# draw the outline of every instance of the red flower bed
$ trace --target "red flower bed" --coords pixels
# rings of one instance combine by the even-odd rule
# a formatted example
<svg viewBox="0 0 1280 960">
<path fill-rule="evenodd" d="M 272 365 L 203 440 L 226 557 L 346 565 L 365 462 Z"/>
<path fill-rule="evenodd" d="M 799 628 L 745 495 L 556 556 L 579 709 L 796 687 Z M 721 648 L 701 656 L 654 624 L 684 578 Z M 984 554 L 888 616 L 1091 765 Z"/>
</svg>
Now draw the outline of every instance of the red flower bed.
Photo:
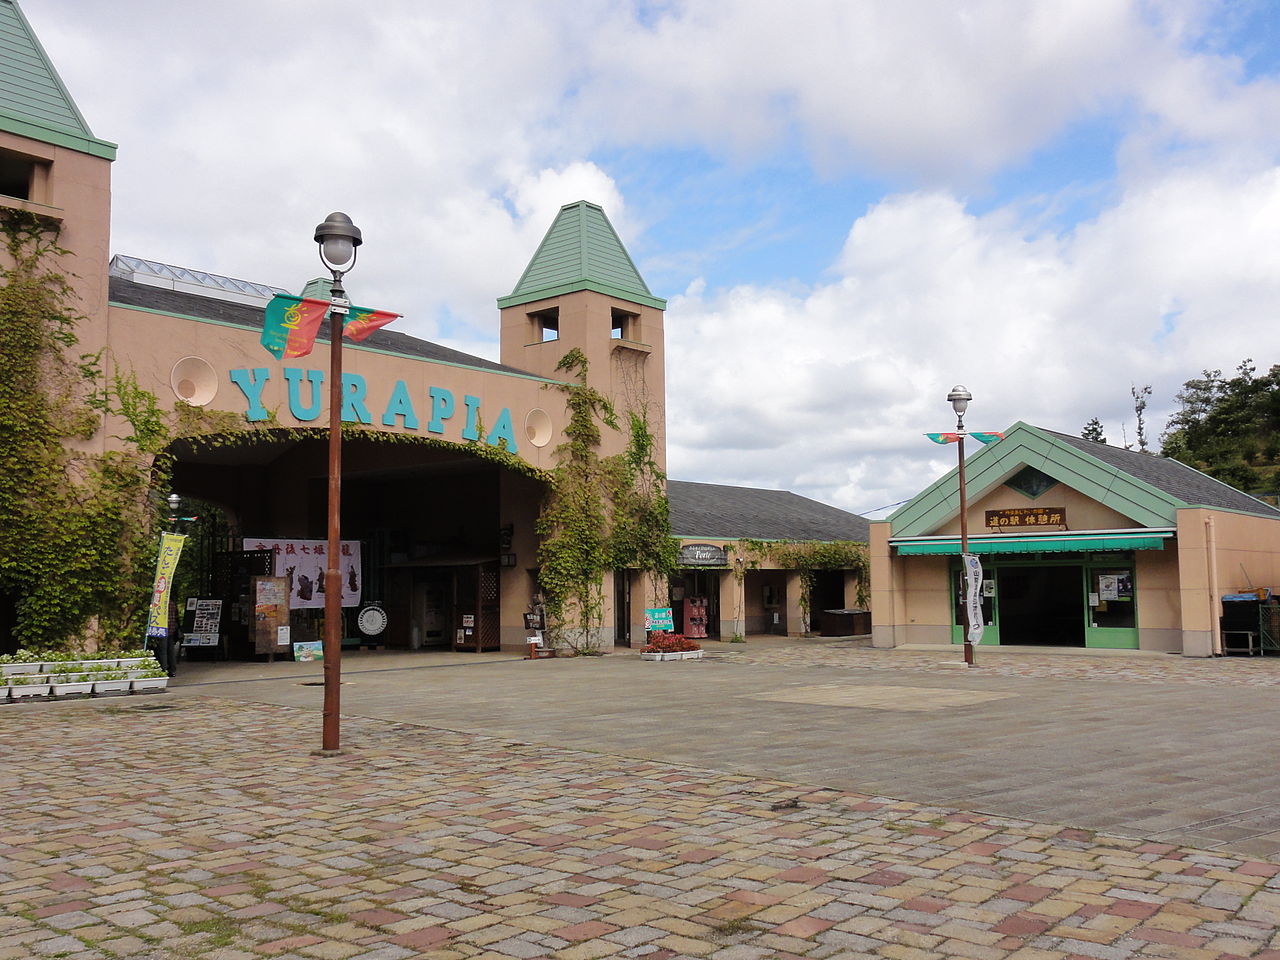
<svg viewBox="0 0 1280 960">
<path fill-rule="evenodd" d="M 643 648 L 642 652 L 649 653 L 667 653 L 696 651 L 702 649 L 700 644 L 696 641 L 679 634 L 660 632 L 655 632 L 650 635 L 648 644 Z"/>
</svg>

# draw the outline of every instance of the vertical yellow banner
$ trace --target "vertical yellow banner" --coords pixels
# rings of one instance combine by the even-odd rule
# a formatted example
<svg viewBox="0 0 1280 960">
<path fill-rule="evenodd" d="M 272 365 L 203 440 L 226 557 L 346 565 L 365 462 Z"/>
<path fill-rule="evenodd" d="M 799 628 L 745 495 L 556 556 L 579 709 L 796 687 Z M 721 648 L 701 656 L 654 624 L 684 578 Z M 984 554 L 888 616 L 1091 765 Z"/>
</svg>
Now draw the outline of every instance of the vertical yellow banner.
<svg viewBox="0 0 1280 960">
<path fill-rule="evenodd" d="M 169 599 L 172 580 L 186 537 L 180 534 L 162 533 L 154 584 L 147 625 L 147 636 L 161 638 L 167 636 Z"/>
</svg>

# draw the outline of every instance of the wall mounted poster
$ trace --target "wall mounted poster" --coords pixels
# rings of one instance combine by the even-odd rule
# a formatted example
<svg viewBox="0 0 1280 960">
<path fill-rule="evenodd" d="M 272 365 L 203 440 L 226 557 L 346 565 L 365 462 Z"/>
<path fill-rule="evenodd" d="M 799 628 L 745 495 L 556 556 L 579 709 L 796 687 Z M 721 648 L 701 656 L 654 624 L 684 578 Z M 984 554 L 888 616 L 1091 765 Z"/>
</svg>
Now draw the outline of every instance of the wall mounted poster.
<svg viewBox="0 0 1280 960">
<path fill-rule="evenodd" d="M 244 538 L 243 550 L 271 550 L 274 554 L 273 574 L 288 580 L 289 609 L 323 609 L 325 604 L 325 581 L 327 540 L 300 540 Z M 361 542 L 343 540 L 341 544 L 341 561 L 342 607 L 360 606 L 362 587 Z"/>
</svg>

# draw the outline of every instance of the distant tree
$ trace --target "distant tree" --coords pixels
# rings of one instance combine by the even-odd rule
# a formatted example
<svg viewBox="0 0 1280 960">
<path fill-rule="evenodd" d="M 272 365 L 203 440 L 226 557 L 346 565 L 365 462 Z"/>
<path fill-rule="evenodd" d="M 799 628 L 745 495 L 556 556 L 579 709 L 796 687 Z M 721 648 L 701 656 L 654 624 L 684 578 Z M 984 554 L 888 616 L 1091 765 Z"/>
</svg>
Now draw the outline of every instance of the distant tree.
<svg viewBox="0 0 1280 960">
<path fill-rule="evenodd" d="M 1144 412 L 1147 406 L 1147 398 L 1152 394 L 1152 388 L 1149 384 L 1139 388 L 1131 384 L 1131 396 L 1133 397 L 1136 420 L 1136 436 L 1139 452 L 1149 453 L 1145 425 Z"/>
<path fill-rule="evenodd" d="M 1280 365 L 1272 366 L 1266 375 L 1258 376 L 1252 358 L 1238 364 L 1235 377 L 1225 378 L 1220 370 L 1205 370 L 1201 377 L 1187 380 L 1176 397 L 1181 407 L 1170 419 L 1161 438 L 1162 452 L 1250 493 L 1273 492 L 1277 487 L 1277 462 L 1280 458 Z"/>
<path fill-rule="evenodd" d="M 1097 417 L 1092 417 L 1084 427 L 1081 434 L 1082 438 L 1100 443 L 1106 443 L 1103 426 Z"/>
</svg>

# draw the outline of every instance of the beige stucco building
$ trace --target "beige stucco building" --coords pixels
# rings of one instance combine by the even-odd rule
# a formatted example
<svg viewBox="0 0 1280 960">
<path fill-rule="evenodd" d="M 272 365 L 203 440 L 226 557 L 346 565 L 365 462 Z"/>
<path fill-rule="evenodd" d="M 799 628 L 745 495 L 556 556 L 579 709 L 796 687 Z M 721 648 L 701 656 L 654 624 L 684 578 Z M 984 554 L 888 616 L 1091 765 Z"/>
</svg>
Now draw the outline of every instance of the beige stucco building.
<svg viewBox="0 0 1280 960">
<path fill-rule="evenodd" d="M 355 432 L 343 442 L 342 538 L 360 544 L 358 607 L 376 601 L 387 615 L 381 642 L 392 647 L 524 648 L 539 593 L 537 520 L 569 419 L 561 360 L 576 349 L 587 360 L 587 383 L 610 400 L 625 426 L 628 413 L 643 418 L 654 437 L 653 459 L 665 471 L 664 300 L 652 294 L 601 207 L 584 201 L 564 205 L 509 294 L 498 298 L 499 361 L 472 356 L 386 328 L 343 350 L 343 419 Z M 173 494 L 218 508 L 218 556 L 206 557 L 211 592 L 227 600 L 226 652 L 243 651 L 247 576 L 270 573 L 254 545 L 325 538 L 328 329 L 322 325 L 314 354 L 278 361 L 261 344 L 264 308 L 275 294 L 300 293 L 301 280 L 289 290 L 110 252 L 111 165 L 116 146 L 93 136 L 13 0 L 0 0 L 0 29 L 15 51 L 15 72 L 0 76 L 0 207 L 34 213 L 59 229 L 62 269 L 73 276 L 79 353 L 102 353 L 104 368 L 124 371 L 187 428 L 171 445 Z M 735 570 L 730 554 L 712 549 L 739 539 L 866 539 L 863 519 L 784 492 L 715 488 L 713 510 L 691 485 L 672 485 L 672 507 L 689 545 L 674 582 L 677 629 L 696 625 L 709 637 L 759 630 L 798 633 L 804 628 L 796 571 Z M 646 608 L 666 605 L 666 588 L 635 570 L 622 569 L 605 579 L 602 646 L 642 642 Z M 98 454 L 121 448 L 129 425 L 109 415 L 83 449 Z M 290 591 L 317 580 L 302 564 L 320 566 L 302 545 L 288 575 Z M 598 452 L 606 457 L 623 451 L 627 429 L 603 429 Z M 357 304 L 395 311 L 354 276 L 350 294 Z M 823 604 L 846 607 L 844 578 L 837 573 L 824 586 Z M 294 640 L 317 634 L 316 613 L 294 610 Z"/>
<path fill-rule="evenodd" d="M 1159 651 L 1202 657 L 1233 650 L 1259 650 L 1268 639 L 1269 607 L 1243 597 L 1280 584 L 1280 510 L 1177 462 L 1019 423 L 966 460 L 969 548 L 982 559 L 984 644 L 1071 646 Z M 873 637 L 878 647 L 961 642 L 958 472 L 953 470 L 871 529 Z M 1229 603 L 1226 637 L 1220 625 L 1224 595 L 1240 595 Z"/>
</svg>

